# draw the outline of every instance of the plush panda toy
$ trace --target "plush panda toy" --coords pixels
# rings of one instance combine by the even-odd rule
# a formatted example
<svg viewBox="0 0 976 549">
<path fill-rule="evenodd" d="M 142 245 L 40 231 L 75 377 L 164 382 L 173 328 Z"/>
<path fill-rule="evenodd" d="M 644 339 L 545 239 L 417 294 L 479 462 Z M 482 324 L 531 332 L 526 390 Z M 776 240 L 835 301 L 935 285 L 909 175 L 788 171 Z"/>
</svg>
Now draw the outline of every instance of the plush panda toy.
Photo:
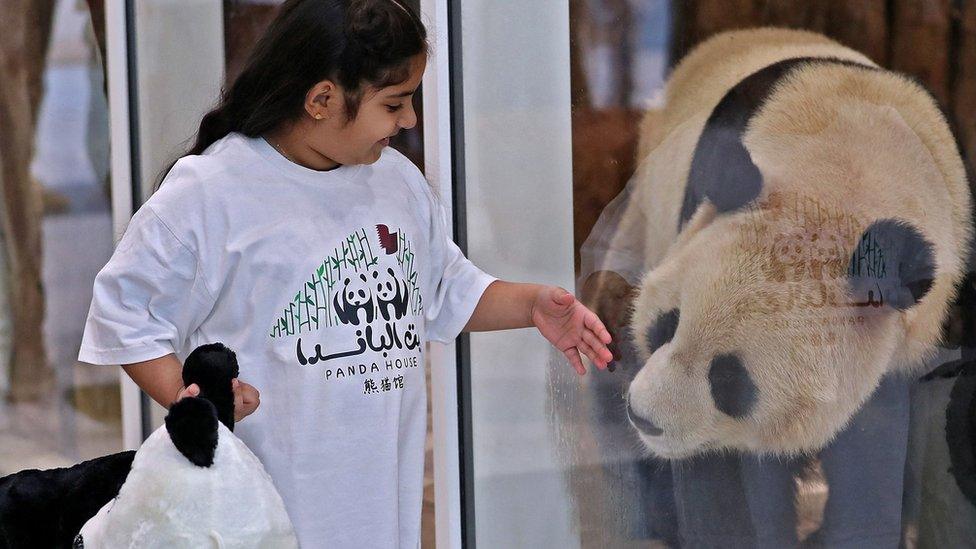
<svg viewBox="0 0 976 549">
<path fill-rule="evenodd" d="M 633 307 L 631 330 L 642 366 L 626 392 L 626 412 L 644 447 L 653 455 L 674 460 L 725 448 L 760 454 L 797 455 L 822 449 L 848 422 L 886 374 L 920 367 L 939 341 L 944 317 L 963 275 L 972 231 L 970 196 L 964 166 L 949 127 L 932 97 L 910 79 L 878 67 L 863 55 L 817 34 L 794 30 L 762 29 L 720 34 L 697 47 L 676 67 L 667 84 L 665 110 L 650 115 L 644 124 L 639 148 L 642 158 L 628 207 L 618 225 L 617 239 L 642 238 L 643 275 Z M 611 243 L 612 248 L 626 248 L 628 243 Z"/>
<path fill-rule="evenodd" d="M 172 405 L 162 427 L 156 430 L 136 452 L 126 452 L 85 462 L 72 468 L 47 471 L 26 471 L 0 479 L 0 547 L 68 547 L 83 548 L 147 547 L 258 547 L 291 548 L 299 546 L 282 501 L 261 463 L 232 432 L 234 424 L 231 380 L 239 375 L 235 354 L 219 343 L 198 347 L 184 362 L 183 378 L 186 385 L 196 383 L 201 389 L 199 397 L 187 397 Z"/>
</svg>

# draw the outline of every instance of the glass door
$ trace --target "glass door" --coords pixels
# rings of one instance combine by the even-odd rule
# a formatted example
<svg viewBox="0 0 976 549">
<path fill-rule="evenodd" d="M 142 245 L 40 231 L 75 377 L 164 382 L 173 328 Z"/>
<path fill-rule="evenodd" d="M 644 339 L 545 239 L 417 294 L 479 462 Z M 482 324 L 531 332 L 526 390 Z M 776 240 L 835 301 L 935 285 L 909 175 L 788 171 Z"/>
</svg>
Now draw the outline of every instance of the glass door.
<svg viewBox="0 0 976 549">
<path fill-rule="evenodd" d="M 197 130 L 200 119 L 216 102 L 222 87 L 231 82 L 241 70 L 252 48 L 275 16 L 283 0 L 132 0 L 108 4 L 109 46 L 114 54 L 113 148 L 117 171 L 131 184 L 132 192 L 118 194 L 116 205 L 116 230 L 120 233 L 131 216 L 155 190 L 164 169 L 187 149 Z M 457 451 L 456 422 L 449 412 L 455 409 L 454 348 L 433 345 L 427 370 L 433 418 L 429 420 L 422 531 L 424 547 L 433 547 L 436 536 L 448 547 L 457 530 Z M 435 56 L 414 99 L 419 122 L 415 128 L 400 132 L 391 144 L 424 171 L 449 205 L 451 186 L 447 65 L 435 66 Z M 126 379 L 125 384 L 127 443 L 134 446 L 161 424 L 166 412 Z M 446 18 L 446 2 L 407 0 L 413 9 L 421 10 L 429 28 L 432 51 L 443 43 L 446 52 L 446 25 L 437 22 Z M 433 113 L 429 118 L 423 114 L 428 108 Z M 424 92 L 430 86 L 434 93 Z M 428 157 L 425 148 L 433 150 Z"/>
<path fill-rule="evenodd" d="M 913 2 L 676 2 L 665 0 L 581 0 L 522 3 L 471 0 L 453 8 L 452 29 L 461 50 L 454 140 L 461 152 L 460 232 L 472 261 L 502 279 L 549 283 L 571 288 L 609 324 L 617 340 L 615 371 L 591 371 L 579 379 L 534 331 L 470 335 L 460 352 L 464 543 L 472 547 L 724 547 L 731 546 L 918 547 L 967 545 L 976 531 L 972 428 L 976 285 L 973 248 L 962 240 L 940 241 L 930 222 L 966 233 L 972 223 L 976 26 L 976 3 Z"/>
<path fill-rule="evenodd" d="M 574 286 L 572 235 L 573 219 L 570 83 L 569 14 L 566 2 L 505 2 L 473 0 L 460 3 L 453 19 L 453 32 L 460 32 L 460 55 L 461 85 L 457 90 L 464 125 L 454 142 L 463 144 L 463 230 L 469 258 L 487 272 L 507 280 Z M 573 547 L 579 543 L 573 528 L 572 507 L 557 458 L 547 404 L 547 375 L 553 369 L 570 370 L 561 360 L 551 360 L 548 343 L 532 330 L 475 334 L 469 335 L 466 360 L 460 371 L 462 378 L 465 490 L 465 545 L 491 547 Z"/>
</svg>

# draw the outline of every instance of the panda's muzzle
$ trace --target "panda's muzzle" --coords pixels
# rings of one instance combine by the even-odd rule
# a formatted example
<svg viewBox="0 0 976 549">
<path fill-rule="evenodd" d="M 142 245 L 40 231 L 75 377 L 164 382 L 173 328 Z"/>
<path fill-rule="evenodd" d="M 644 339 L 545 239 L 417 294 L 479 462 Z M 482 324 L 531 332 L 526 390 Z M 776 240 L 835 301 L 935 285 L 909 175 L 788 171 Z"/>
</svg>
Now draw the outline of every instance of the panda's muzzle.
<svg viewBox="0 0 976 549">
<path fill-rule="evenodd" d="M 628 397 L 627 402 L 627 416 L 631 423 L 642 433 L 648 436 L 659 436 L 663 434 L 663 430 L 657 426 L 650 420 L 634 412 Z"/>
</svg>

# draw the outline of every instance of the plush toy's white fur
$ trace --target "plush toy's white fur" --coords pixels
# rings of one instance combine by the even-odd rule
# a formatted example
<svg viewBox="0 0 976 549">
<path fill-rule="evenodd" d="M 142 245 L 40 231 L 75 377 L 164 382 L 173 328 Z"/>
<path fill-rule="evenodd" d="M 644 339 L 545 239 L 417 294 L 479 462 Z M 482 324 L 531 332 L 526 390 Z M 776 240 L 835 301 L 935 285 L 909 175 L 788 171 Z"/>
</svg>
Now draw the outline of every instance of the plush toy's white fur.
<svg viewBox="0 0 976 549">
<path fill-rule="evenodd" d="M 942 320 L 962 273 L 971 231 L 970 198 L 963 165 L 949 128 L 931 96 L 905 76 L 832 62 L 801 65 L 780 81 L 750 121 L 741 140 L 763 180 L 760 196 L 744 208 L 720 214 L 706 199 L 679 231 L 679 217 L 692 158 L 706 121 L 726 92 L 749 75 L 780 60 L 804 57 L 830 58 L 875 67 L 866 57 L 817 34 L 782 29 L 756 29 L 719 34 L 700 45 L 680 63 L 668 81 L 666 109 L 648 115 L 642 126 L 639 167 L 632 207 L 642 215 L 625 216 L 619 231 L 645 231 L 645 272 L 634 307 L 632 331 L 645 364 L 630 386 L 628 400 L 635 415 L 650 418 L 664 433 L 640 438 L 650 453 L 674 459 L 714 449 L 739 449 L 761 453 L 794 454 L 818 449 L 831 440 L 872 392 L 884 374 L 917 366 L 939 340 Z M 865 228 L 885 217 L 912 225 L 932 246 L 936 273 L 930 290 L 916 305 L 905 309 L 853 305 L 845 268 Z M 747 416 L 734 418 L 717 410 L 708 380 L 711 359 L 722 353 L 737 354 L 758 391 L 755 406 Z M 661 314 L 680 309 L 680 321 L 672 340 L 649 355 L 643 340 Z"/>
<path fill-rule="evenodd" d="M 85 548 L 118 548 L 125 547 L 158 548 L 188 547 L 203 548 L 241 548 L 262 547 L 288 549 L 299 547 L 281 498 L 261 463 L 239 438 L 218 422 L 218 441 L 213 464 L 208 467 L 195 466 L 174 445 L 165 426 L 159 428 L 146 440 L 136 453 L 131 470 L 117 498 L 105 505 L 81 530 Z"/>
</svg>

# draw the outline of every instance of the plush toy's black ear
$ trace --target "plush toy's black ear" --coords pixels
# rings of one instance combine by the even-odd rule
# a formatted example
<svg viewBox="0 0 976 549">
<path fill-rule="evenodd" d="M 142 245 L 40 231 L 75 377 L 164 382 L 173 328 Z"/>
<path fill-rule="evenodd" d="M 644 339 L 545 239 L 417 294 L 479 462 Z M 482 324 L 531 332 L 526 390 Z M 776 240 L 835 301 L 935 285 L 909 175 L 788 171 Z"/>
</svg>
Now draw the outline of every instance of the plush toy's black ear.
<svg viewBox="0 0 976 549">
<path fill-rule="evenodd" d="M 182 375 L 184 386 L 188 386 L 195 383 L 201 388 L 199 396 L 212 402 L 217 411 L 217 418 L 233 432 L 234 426 L 234 400 L 232 386 L 232 379 L 239 377 L 239 368 L 235 353 L 221 343 L 213 343 L 198 347 L 189 355 L 184 363 Z"/>
<path fill-rule="evenodd" d="M 864 232 L 850 259 L 848 276 L 855 305 L 875 307 L 888 306 L 898 310 L 904 310 L 917 304 L 930 290 L 935 276 L 934 248 L 913 225 L 893 219 L 883 219 L 873 223 Z"/>
<path fill-rule="evenodd" d="M 213 404 L 207 399 L 196 397 L 186 397 L 172 405 L 165 419 L 166 428 L 174 445 L 189 461 L 198 466 L 209 467 L 213 462 L 218 440 L 218 432 L 217 413 Z"/>
</svg>

